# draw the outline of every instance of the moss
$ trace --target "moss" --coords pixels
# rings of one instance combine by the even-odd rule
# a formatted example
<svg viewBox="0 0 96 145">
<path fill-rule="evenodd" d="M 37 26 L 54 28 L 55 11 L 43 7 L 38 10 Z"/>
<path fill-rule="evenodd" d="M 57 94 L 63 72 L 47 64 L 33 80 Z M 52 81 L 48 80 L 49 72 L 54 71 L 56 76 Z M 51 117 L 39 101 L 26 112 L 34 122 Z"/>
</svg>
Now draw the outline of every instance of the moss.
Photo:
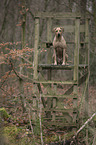
<svg viewBox="0 0 96 145">
<path fill-rule="evenodd" d="M 29 132 L 26 132 L 26 128 L 25 127 L 19 128 L 21 127 L 17 127 L 14 125 L 10 125 L 12 126 L 7 126 L 3 128 L 3 133 L 1 134 L 3 134 L 2 138 L 4 138 L 5 142 L 4 141 L 5 145 L 35 145 L 34 138 L 33 140 L 32 134 L 29 138 L 28 136 Z M 38 141 L 38 140 L 39 139 L 35 140 Z"/>
<path fill-rule="evenodd" d="M 4 134 L 5 137 L 11 145 L 15 145 L 16 139 L 16 137 L 19 131 L 16 126 L 7 126 L 6 128 L 5 126 L 3 130 Z"/>
<path fill-rule="evenodd" d="M 0 108 L 0 118 L 5 120 L 10 117 L 10 116 L 5 109 L 6 108 Z"/>
</svg>

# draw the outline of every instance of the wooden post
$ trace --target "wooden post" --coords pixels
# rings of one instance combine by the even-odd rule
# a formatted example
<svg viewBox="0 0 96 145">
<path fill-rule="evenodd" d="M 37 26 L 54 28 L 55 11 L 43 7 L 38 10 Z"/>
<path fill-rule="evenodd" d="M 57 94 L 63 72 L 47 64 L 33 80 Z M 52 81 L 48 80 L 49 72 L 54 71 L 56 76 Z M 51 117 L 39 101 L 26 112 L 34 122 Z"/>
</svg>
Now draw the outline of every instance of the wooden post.
<svg viewBox="0 0 96 145">
<path fill-rule="evenodd" d="M 86 53 L 86 64 L 90 65 L 89 64 L 89 45 L 90 47 L 89 40 L 89 20 L 91 19 L 87 18 L 86 17 L 85 26 L 85 39 Z"/>
<path fill-rule="evenodd" d="M 85 59 L 87 66 L 88 64 L 88 80 L 86 92 L 85 99 L 85 112 L 87 116 L 88 114 L 88 105 L 89 91 L 89 71 L 90 73 L 89 64 L 89 50 L 90 46 L 89 37 L 89 20 L 91 19 L 87 18 L 86 17 L 85 24 L 85 40 L 86 54 L 86 59 L 85 57 L 86 61 Z"/>
<path fill-rule="evenodd" d="M 57 107 L 56 106 L 56 98 L 53 98 L 53 108 Z M 55 110 L 52 114 L 52 121 L 55 121 Z"/>
<path fill-rule="evenodd" d="M 52 41 L 52 35 L 51 31 L 52 23 L 52 19 L 50 18 L 48 18 L 47 23 L 47 41 L 50 42 Z M 48 48 L 47 55 L 47 64 L 51 64 L 52 62 L 51 50 L 52 49 Z M 52 102 L 52 98 L 47 98 L 47 104 L 48 108 L 47 106 L 48 109 L 51 108 Z M 48 76 L 48 80 L 51 80 L 51 70 L 49 69 L 48 71 L 48 75 L 46 76 Z M 51 112 L 49 111 L 47 112 L 46 113 L 47 117 L 50 118 L 51 118 Z M 50 86 L 51 88 L 51 85 Z"/>
<path fill-rule="evenodd" d="M 39 18 L 36 17 L 35 20 L 35 34 L 34 47 L 34 79 L 36 80 L 38 77 L 38 71 L 37 73 L 38 65 L 38 50 L 39 36 Z M 34 111 L 32 115 L 33 120 L 36 120 L 36 112 Z M 33 107 L 37 107 L 36 106 L 36 99 L 34 96 L 33 101 Z M 35 109 L 36 109 L 37 108 L 35 108 Z"/>
<path fill-rule="evenodd" d="M 52 19 L 50 18 L 48 18 L 47 23 L 47 40 L 48 42 L 52 42 L 52 31 L 51 33 L 52 29 L 51 31 L 52 23 Z M 48 64 L 51 64 L 52 62 L 51 50 L 52 49 L 48 48 L 47 61 Z"/>
<path fill-rule="evenodd" d="M 36 96 L 33 96 L 33 102 L 32 106 L 34 110 L 33 109 L 32 116 L 32 120 L 36 121 L 34 120 L 36 120 L 36 115 L 37 103 Z"/>
<path fill-rule="evenodd" d="M 35 20 L 35 34 L 34 47 L 34 79 L 37 79 L 38 78 L 38 74 L 37 70 L 38 66 L 38 50 L 39 36 L 39 18 L 36 17 Z"/>
<path fill-rule="evenodd" d="M 73 108 L 75 108 L 76 110 L 77 106 L 77 98 L 76 98 L 78 93 L 78 72 L 79 58 L 79 54 L 80 40 L 80 17 L 76 17 L 75 24 L 75 42 L 74 57 L 74 81 L 77 82 L 77 84 L 74 85 L 74 87 L 73 92 L 75 96 L 76 94 L 76 97 L 73 98 Z M 76 122 L 76 116 L 77 116 L 76 112 L 73 111 L 73 122 L 77 123 Z"/>
</svg>

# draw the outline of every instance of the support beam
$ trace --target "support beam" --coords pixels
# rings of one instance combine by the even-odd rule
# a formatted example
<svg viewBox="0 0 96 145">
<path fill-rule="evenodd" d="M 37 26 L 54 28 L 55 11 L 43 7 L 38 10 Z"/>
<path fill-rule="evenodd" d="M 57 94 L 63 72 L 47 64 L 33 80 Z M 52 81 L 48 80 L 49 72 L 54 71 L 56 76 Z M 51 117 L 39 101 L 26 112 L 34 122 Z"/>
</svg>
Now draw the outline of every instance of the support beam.
<svg viewBox="0 0 96 145">
<path fill-rule="evenodd" d="M 90 46 L 89 39 L 89 20 L 91 19 L 87 18 L 86 17 L 85 26 L 85 42 L 86 54 L 86 58 L 85 62 L 88 66 L 88 80 L 86 92 L 85 99 L 85 112 L 87 116 L 88 114 L 88 105 L 89 91 L 89 76 L 90 72 L 89 63 L 90 59 L 89 61 L 89 50 Z M 85 83 L 85 85 L 86 85 L 86 84 Z"/>
<path fill-rule="evenodd" d="M 47 40 L 48 42 L 52 42 L 52 33 L 51 30 L 52 32 L 51 26 L 52 28 L 52 19 L 50 17 L 47 21 Z M 47 53 L 48 54 L 47 57 L 47 64 L 52 64 L 52 62 L 51 49 L 49 47 Z"/>
<path fill-rule="evenodd" d="M 49 18 L 47 20 L 47 41 L 50 42 L 52 41 L 52 35 L 51 30 L 52 24 L 52 20 L 53 19 Z M 52 64 L 52 58 L 51 53 L 51 49 L 49 46 L 47 53 L 47 64 Z M 52 98 L 47 98 L 47 108 L 50 109 L 52 105 Z M 52 69 L 48 70 L 48 75 L 47 73 L 48 80 L 51 80 L 51 70 Z M 46 112 L 47 115 L 46 116 L 50 118 L 51 116 L 51 112 L 50 111 Z M 50 89 L 51 88 L 51 84 L 49 84 Z"/>
<path fill-rule="evenodd" d="M 38 74 L 37 70 L 38 66 L 38 50 L 39 36 L 39 18 L 35 18 L 35 34 L 34 47 L 34 79 L 36 80 L 38 78 Z"/>
<path fill-rule="evenodd" d="M 78 73 L 79 59 L 79 55 L 80 41 L 80 17 L 77 17 L 75 21 L 75 43 L 74 56 L 74 81 L 78 81 Z"/>
<path fill-rule="evenodd" d="M 75 21 L 75 42 L 74 57 L 74 80 L 75 82 L 76 80 L 77 84 L 75 84 L 73 89 L 73 93 L 77 96 L 78 92 L 78 72 L 79 60 L 79 54 L 80 40 L 80 17 L 77 17 Z M 77 108 L 77 99 L 75 98 L 73 98 L 73 104 L 74 108 Z M 76 122 L 77 113 L 75 112 L 73 112 L 73 122 Z"/>
</svg>

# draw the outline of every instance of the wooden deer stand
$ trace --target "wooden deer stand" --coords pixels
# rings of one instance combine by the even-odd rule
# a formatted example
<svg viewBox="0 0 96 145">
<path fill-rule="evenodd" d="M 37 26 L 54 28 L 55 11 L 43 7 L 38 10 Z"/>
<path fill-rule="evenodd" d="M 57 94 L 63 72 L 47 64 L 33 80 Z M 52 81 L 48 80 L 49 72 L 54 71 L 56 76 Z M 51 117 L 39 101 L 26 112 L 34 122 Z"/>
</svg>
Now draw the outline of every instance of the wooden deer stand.
<svg viewBox="0 0 96 145">
<path fill-rule="evenodd" d="M 88 99 L 88 90 L 89 70 L 89 18 L 87 14 L 86 17 L 85 17 L 80 14 L 76 13 L 54 13 L 40 12 L 35 15 L 35 30 L 34 51 L 34 83 L 37 87 L 38 91 L 34 92 L 37 95 L 33 97 L 33 107 L 36 109 L 36 97 L 38 98 L 41 94 L 42 103 L 43 109 L 42 107 L 43 117 L 43 121 L 45 118 L 45 123 L 46 121 L 48 122 L 44 124 L 50 125 L 67 126 L 76 126 L 76 121 L 78 120 L 77 116 L 78 112 L 79 112 L 77 103 L 78 101 L 78 89 L 81 84 L 82 84 L 84 89 L 82 89 L 85 94 L 87 95 L 84 95 L 86 102 Z M 73 64 L 65 65 L 66 66 L 58 65 L 52 65 L 52 45 L 51 47 L 52 41 L 52 26 L 53 28 L 52 22 L 55 18 L 58 22 L 59 19 L 69 19 L 74 20 L 74 25 L 64 25 L 65 32 L 70 32 L 74 33 L 74 41 L 72 42 L 67 42 L 67 44 L 74 44 L 74 47 Z M 45 48 L 47 48 L 47 63 L 45 64 L 39 64 L 38 59 L 40 41 L 39 36 L 40 19 L 47 19 L 47 40 L 45 43 Z M 60 81 L 52 79 L 52 71 L 56 70 L 54 71 L 62 70 L 64 74 L 66 70 L 71 71 L 72 69 L 73 73 L 73 77 L 72 80 L 67 80 L 63 81 L 63 79 L 59 80 Z M 66 85 L 70 87 L 62 94 L 57 94 L 58 89 L 58 85 Z M 63 104 L 65 103 L 66 105 L 66 99 L 68 103 L 68 99 L 70 100 L 71 98 L 72 102 L 71 107 L 67 107 Z M 81 42 L 80 37 L 80 33 L 84 33 L 84 38 L 83 42 Z M 83 59 L 83 63 L 80 62 L 80 58 L 82 61 L 82 57 L 80 55 L 80 51 L 82 54 L 82 46 L 84 55 Z M 42 74 L 43 71 L 47 72 L 47 79 L 44 78 Z M 83 18 L 85 22 L 81 25 L 80 23 Z M 47 91 L 44 92 L 42 89 L 43 86 L 43 90 L 45 87 Z M 34 115 L 35 117 L 34 118 L 36 119 L 36 111 L 35 111 Z M 85 109 L 87 112 L 87 105 L 85 105 Z M 83 71 L 83 73 L 79 72 Z M 81 99 L 82 101 L 82 97 L 81 95 Z M 42 49 L 42 44 L 41 47 Z M 38 106 L 37 109 L 38 111 Z"/>
</svg>

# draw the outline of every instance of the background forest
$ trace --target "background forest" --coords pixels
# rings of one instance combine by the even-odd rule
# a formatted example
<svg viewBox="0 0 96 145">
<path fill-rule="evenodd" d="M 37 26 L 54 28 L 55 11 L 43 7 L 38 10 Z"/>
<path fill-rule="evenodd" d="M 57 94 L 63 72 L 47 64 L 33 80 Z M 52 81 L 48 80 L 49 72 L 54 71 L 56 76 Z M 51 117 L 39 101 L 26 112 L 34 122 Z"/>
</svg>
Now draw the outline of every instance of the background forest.
<svg viewBox="0 0 96 145">
<path fill-rule="evenodd" d="M 89 107 L 87 119 L 86 117 L 85 119 L 83 107 L 81 112 L 82 119 L 78 127 L 82 126 L 86 120 L 96 112 L 96 0 L 37 0 L 0 0 L 0 119 L 0 125 L 2 126 L 0 129 L 1 134 L 0 137 L 0 145 L 24 145 L 28 145 L 52 144 L 51 142 L 58 142 L 63 144 L 65 139 L 65 143 L 67 145 L 66 140 L 70 140 L 70 137 L 72 137 L 72 134 L 67 136 L 67 131 L 65 131 L 63 135 L 60 134 L 55 131 L 50 131 L 50 129 L 40 125 L 42 118 L 38 112 L 38 118 L 36 121 L 36 125 L 32 125 L 31 120 L 32 122 L 32 102 L 33 104 L 32 96 L 34 92 L 33 75 L 33 57 L 34 51 L 34 35 L 35 21 L 34 16 L 36 12 L 79 12 L 86 16 L 86 13 L 88 13 L 90 17 L 90 24 L 89 28 L 90 34 L 90 65 L 89 96 L 89 102 L 87 102 Z M 78 138 L 78 145 L 96 145 L 96 117 L 94 120 L 90 122 L 89 126 L 85 128 Z M 40 22 L 40 42 L 46 41 L 46 20 L 42 19 Z M 46 58 L 43 54 L 43 52 L 47 53 L 47 51 L 42 48 L 40 51 L 42 58 L 43 62 L 45 62 Z M 61 25 L 63 21 L 54 21 L 52 28 L 56 25 Z M 68 35 L 64 37 L 68 40 Z M 42 131 L 43 133 L 43 139 L 42 136 Z M 68 74 L 65 76 L 68 77 Z M 54 33 L 52 37 L 53 39 Z"/>
</svg>

